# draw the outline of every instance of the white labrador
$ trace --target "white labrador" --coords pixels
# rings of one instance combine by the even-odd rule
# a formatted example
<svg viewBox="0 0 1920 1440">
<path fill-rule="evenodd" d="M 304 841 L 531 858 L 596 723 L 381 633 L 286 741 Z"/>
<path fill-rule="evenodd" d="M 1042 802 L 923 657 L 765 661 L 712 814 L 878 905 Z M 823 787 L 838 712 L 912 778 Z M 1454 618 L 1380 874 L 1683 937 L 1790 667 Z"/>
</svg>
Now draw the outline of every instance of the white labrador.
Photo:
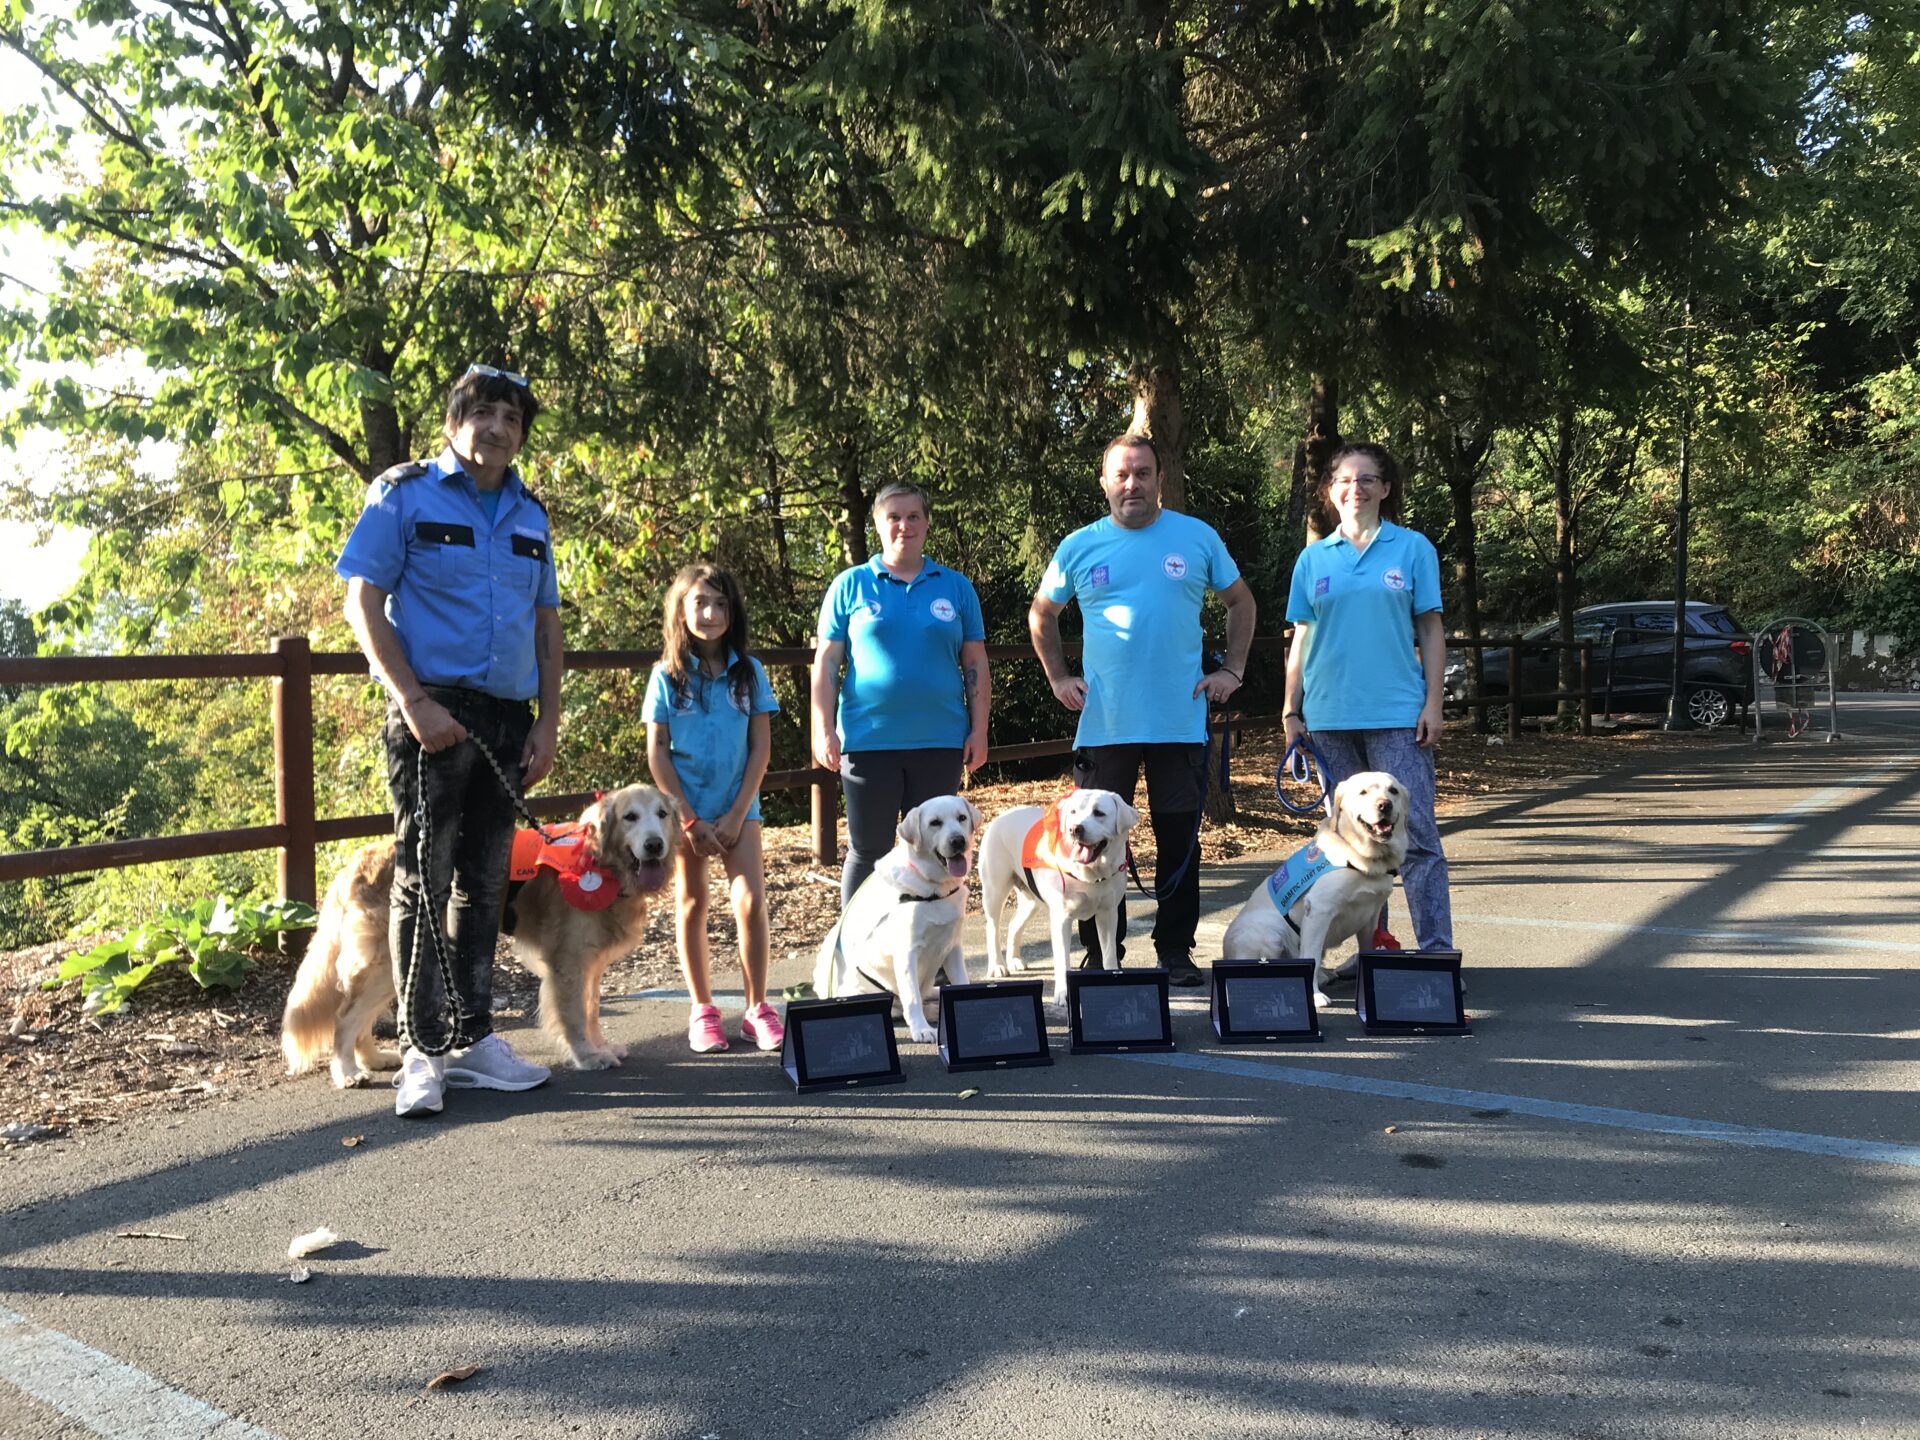
<svg viewBox="0 0 1920 1440">
<path fill-rule="evenodd" d="M 1344 968 L 1328 964 L 1327 952 L 1352 938 L 1360 948 L 1369 944 L 1406 852 L 1408 792 L 1388 773 L 1375 771 L 1353 774 L 1334 789 L 1331 815 L 1320 823 L 1313 843 L 1293 858 L 1294 862 L 1323 860 L 1332 866 L 1313 878 L 1306 869 L 1281 870 L 1258 886 L 1231 923 L 1222 941 L 1222 959 L 1298 958 L 1315 960 L 1315 1005 L 1325 1006 L 1324 982 Z M 1283 914 L 1276 901 L 1294 896 Z"/>
<path fill-rule="evenodd" d="M 962 797 L 945 795 L 909 810 L 897 830 L 897 843 L 861 885 L 821 944 L 814 977 L 814 993 L 821 998 L 885 992 L 898 997 L 913 1040 L 925 1042 L 936 1039 L 926 1008 L 943 967 L 949 984 L 970 983 L 959 940 L 968 900 L 967 878 L 982 817 L 975 807 Z"/>
<path fill-rule="evenodd" d="M 1026 806 L 1007 810 L 988 826 L 982 841 L 981 866 L 990 978 L 997 978 L 1023 968 L 1018 949 L 1020 932 L 1035 909 L 1044 905 L 1048 913 L 1055 983 L 1049 1010 L 1063 1011 L 1073 924 L 1090 917 L 1094 922 L 1105 968 L 1118 969 L 1118 916 L 1126 885 L 1125 859 L 1128 835 L 1139 819 L 1138 811 L 1114 791 L 1078 788 L 1057 802 L 1058 827 L 1049 826 L 1039 862 L 1029 867 L 1023 860 L 1027 836 L 1046 814 L 1046 807 Z M 1016 906 L 1002 942 L 996 940 L 996 927 L 1009 900 Z"/>
</svg>

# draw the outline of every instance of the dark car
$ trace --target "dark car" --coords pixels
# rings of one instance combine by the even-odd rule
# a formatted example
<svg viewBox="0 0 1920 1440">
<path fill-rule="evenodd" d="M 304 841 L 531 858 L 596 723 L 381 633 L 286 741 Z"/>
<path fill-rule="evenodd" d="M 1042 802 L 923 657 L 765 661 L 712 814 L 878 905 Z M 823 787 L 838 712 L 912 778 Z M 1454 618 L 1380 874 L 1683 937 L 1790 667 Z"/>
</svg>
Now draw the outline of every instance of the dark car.
<svg viewBox="0 0 1920 1440">
<path fill-rule="evenodd" d="M 1674 609 L 1671 601 L 1647 600 L 1588 606 L 1574 613 L 1573 639 L 1593 643 L 1591 677 L 1595 709 L 1632 712 L 1664 711 L 1671 687 Z M 1692 600 L 1687 604 L 1682 683 L 1686 711 L 1694 724 L 1706 728 L 1718 726 L 1749 706 L 1753 698 L 1751 647 L 1748 636 L 1725 607 Z M 1537 693 L 1557 690 L 1559 650 L 1522 648 L 1523 691 Z M 1484 651 L 1484 693 L 1492 698 L 1508 690 L 1508 652 L 1503 647 Z M 1466 695 L 1469 676 L 1463 651 L 1449 654 L 1446 691 L 1455 700 Z M 1525 632 L 1522 640 L 1559 640 L 1560 624 L 1553 622 Z M 1554 701 L 1522 698 L 1523 713 L 1551 713 Z"/>
</svg>

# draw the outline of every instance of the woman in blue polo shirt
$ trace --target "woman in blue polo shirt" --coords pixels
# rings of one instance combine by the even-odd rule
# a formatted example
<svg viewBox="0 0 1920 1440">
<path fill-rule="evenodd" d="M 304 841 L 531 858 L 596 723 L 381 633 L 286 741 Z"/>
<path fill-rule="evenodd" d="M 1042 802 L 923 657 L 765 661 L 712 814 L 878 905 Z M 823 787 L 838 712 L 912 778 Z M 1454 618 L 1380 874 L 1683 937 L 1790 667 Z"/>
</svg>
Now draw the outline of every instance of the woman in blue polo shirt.
<svg viewBox="0 0 1920 1440">
<path fill-rule="evenodd" d="M 1338 519 L 1336 531 L 1302 551 L 1293 570 L 1287 616 L 1295 629 L 1286 667 L 1285 732 L 1289 745 L 1308 733 L 1325 760 L 1329 787 L 1362 770 L 1384 770 L 1409 790 L 1408 849 L 1401 874 L 1419 945 L 1424 949 L 1452 949 L 1448 873 L 1435 818 L 1434 747 L 1441 736 L 1444 641 L 1436 550 L 1425 537 L 1395 523 L 1401 512 L 1401 476 L 1392 454 L 1377 444 L 1355 444 L 1337 450 L 1329 465 L 1325 500 Z"/>
<path fill-rule="evenodd" d="M 926 493 L 914 484 L 895 483 L 882 487 L 871 508 L 882 551 L 878 556 L 837 576 L 822 602 L 811 692 L 815 761 L 841 774 L 850 847 L 842 879 L 843 906 L 893 843 L 903 813 L 931 798 L 957 791 L 962 775 L 985 761 L 990 693 L 982 612 L 974 588 L 963 575 L 924 556 L 930 509 Z"/>
</svg>

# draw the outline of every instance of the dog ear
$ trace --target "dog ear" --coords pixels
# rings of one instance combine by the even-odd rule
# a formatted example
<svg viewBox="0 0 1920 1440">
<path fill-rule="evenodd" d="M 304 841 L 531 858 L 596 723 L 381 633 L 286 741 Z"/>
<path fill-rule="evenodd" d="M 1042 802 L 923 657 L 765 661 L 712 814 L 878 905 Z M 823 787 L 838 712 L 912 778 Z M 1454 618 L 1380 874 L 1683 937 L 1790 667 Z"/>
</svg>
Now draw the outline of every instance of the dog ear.
<svg viewBox="0 0 1920 1440">
<path fill-rule="evenodd" d="M 1336 816 L 1342 812 L 1345 804 L 1344 793 L 1351 782 L 1352 776 L 1334 785 L 1329 798 L 1332 811 Z"/>
<path fill-rule="evenodd" d="M 611 818 L 609 811 L 611 799 L 603 794 L 583 812 L 580 822 L 583 828 L 584 842 L 589 848 L 591 854 L 597 857 L 602 848 L 605 829 Z"/>
<path fill-rule="evenodd" d="M 1137 825 L 1140 819 L 1139 813 L 1135 807 L 1116 794 L 1115 798 L 1121 820 L 1126 827 L 1131 828 Z"/>
<path fill-rule="evenodd" d="M 919 807 L 916 806 L 903 817 L 897 829 L 897 837 L 911 848 L 917 848 L 921 841 L 921 820 Z"/>
<path fill-rule="evenodd" d="M 983 824 L 983 816 L 979 809 L 970 801 L 962 797 L 968 814 L 971 833 L 978 833 Z"/>
</svg>

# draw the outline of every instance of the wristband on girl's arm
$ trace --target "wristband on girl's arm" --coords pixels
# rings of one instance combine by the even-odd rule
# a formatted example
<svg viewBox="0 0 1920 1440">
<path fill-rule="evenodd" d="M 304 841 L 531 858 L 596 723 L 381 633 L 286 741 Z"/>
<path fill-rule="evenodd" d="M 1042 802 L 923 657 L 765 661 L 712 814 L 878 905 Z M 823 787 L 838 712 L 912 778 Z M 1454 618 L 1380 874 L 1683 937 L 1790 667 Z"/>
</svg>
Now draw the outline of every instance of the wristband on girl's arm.
<svg viewBox="0 0 1920 1440">
<path fill-rule="evenodd" d="M 682 827 L 684 832 L 688 833 L 702 821 L 699 816 L 695 815 L 682 822 Z"/>
</svg>

